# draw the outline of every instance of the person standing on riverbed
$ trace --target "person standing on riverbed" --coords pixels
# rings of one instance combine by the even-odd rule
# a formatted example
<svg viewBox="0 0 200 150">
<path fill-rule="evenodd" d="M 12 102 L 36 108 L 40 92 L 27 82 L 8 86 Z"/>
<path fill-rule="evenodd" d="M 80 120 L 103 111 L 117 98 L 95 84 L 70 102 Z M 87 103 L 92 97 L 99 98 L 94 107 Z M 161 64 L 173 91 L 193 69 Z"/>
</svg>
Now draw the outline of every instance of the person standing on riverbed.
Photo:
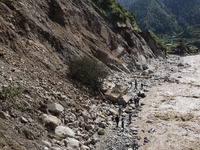
<svg viewBox="0 0 200 150">
<path fill-rule="evenodd" d="M 116 127 L 118 127 L 119 121 L 119 117 L 118 114 L 115 118 L 116 123 Z"/>
<path fill-rule="evenodd" d="M 120 118 L 122 111 L 122 105 L 119 105 L 119 111 L 118 109 L 119 116 Z"/>
<path fill-rule="evenodd" d="M 129 113 L 129 124 L 131 124 L 132 118 L 132 113 Z"/>
<path fill-rule="evenodd" d="M 124 118 L 122 118 L 122 122 L 121 125 L 124 131 Z"/>
<path fill-rule="evenodd" d="M 135 79 L 135 90 L 137 90 L 137 79 Z"/>
</svg>

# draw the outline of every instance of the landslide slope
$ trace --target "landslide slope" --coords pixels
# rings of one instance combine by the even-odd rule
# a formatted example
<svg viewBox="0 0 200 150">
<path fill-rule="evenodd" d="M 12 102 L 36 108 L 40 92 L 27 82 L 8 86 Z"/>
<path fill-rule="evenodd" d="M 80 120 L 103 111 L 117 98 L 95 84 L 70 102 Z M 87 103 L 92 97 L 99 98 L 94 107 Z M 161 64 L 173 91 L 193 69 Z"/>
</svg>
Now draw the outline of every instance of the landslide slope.
<svg viewBox="0 0 200 150">
<path fill-rule="evenodd" d="M 107 66 L 114 69 L 128 72 L 134 70 L 136 62 L 145 63 L 147 59 L 163 55 L 161 51 L 155 55 L 142 37 L 126 24 L 122 26 L 113 26 L 103 19 L 96 11 L 88 0 L 19 0 L 15 1 L 11 0 L 1 0 L 0 5 L 0 92 L 3 86 L 14 86 L 21 85 L 23 89 L 22 95 L 14 100 L 10 99 L 4 100 L 0 97 L 0 149 L 34 149 L 36 150 L 43 149 L 45 145 L 51 146 L 56 145 L 65 147 L 66 145 L 59 144 L 60 137 L 56 137 L 52 131 L 45 127 L 41 120 L 41 116 L 46 113 L 48 114 L 47 103 L 57 102 L 64 106 L 64 111 L 61 116 L 57 116 L 61 124 L 66 124 L 72 128 L 77 132 L 77 138 L 83 145 L 95 133 L 91 132 L 85 132 L 85 126 L 89 123 L 93 122 L 96 117 L 103 115 L 92 116 L 88 114 L 93 105 L 103 101 L 98 97 L 92 97 L 86 88 L 79 89 L 67 77 L 67 68 L 70 61 L 86 55 L 94 58 L 103 63 Z"/>
</svg>

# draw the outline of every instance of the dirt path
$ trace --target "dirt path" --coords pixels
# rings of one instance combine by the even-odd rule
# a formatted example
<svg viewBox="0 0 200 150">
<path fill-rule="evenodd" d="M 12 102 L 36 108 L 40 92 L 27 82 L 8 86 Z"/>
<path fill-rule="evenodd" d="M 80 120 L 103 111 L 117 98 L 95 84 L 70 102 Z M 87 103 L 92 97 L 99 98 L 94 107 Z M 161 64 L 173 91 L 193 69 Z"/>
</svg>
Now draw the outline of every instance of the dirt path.
<svg viewBox="0 0 200 150">
<path fill-rule="evenodd" d="M 183 58 L 184 63 L 188 63 L 192 67 L 184 69 L 179 72 L 171 74 L 171 77 L 179 80 L 179 83 L 173 83 L 165 82 L 161 85 L 157 86 L 151 88 L 147 94 L 147 97 L 142 101 L 146 104 L 143 109 L 139 114 L 142 118 L 144 124 L 141 122 L 137 124 L 141 125 L 146 131 L 152 128 L 156 130 L 149 137 L 151 142 L 139 148 L 141 150 L 196 150 L 200 150 L 200 128 L 199 124 L 200 120 L 200 62 L 200 55 L 194 56 L 188 56 Z M 149 124 L 144 123 L 145 120 L 153 120 L 153 123 Z"/>
</svg>

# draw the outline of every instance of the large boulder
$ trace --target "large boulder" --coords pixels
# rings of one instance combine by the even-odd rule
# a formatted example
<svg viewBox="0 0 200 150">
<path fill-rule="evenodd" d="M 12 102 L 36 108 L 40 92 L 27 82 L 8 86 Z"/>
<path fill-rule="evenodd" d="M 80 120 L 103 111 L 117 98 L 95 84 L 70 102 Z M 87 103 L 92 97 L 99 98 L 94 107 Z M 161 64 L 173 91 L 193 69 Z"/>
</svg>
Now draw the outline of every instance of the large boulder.
<svg viewBox="0 0 200 150">
<path fill-rule="evenodd" d="M 117 102 L 120 97 L 120 93 L 115 93 L 111 90 L 108 90 L 105 94 L 106 98 L 111 101 L 115 103 L 117 103 Z"/>
<path fill-rule="evenodd" d="M 73 138 L 67 138 L 65 141 L 65 145 L 67 148 L 67 150 L 79 150 L 80 148 L 79 149 L 80 145 L 80 142 L 77 140 Z"/>
<path fill-rule="evenodd" d="M 61 137 L 74 137 L 75 135 L 74 131 L 68 127 L 66 126 L 59 126 L 55 128 L 55 134 Z"/>
<path fill-rule="evenodd" d="M 123 96 L 121 96 L 123 97 L 118 100 L 118 104 L 123 105 L 127 104 L 131 98 L 131 96 L 125 95 Z"/>
<path fill-rule="evenodd" d="M 121 96 L 126 94 L 128 91 L 128 87 L 123 85 L 122 83 L 118 83 L 118 85 L 117 85 L 113 88 L 109 90 L 107 90 L 107 93 L 106 91 L 105 95 L 108 100 L 110 100 L 115 103 L 118 103 Z"/>
<path fill-rule="evenodd" d="M 51 103 L 47 104 L 47 107 L 49 111 L 53 113 L 58 115 L 61 114 L 64 109 L 63 106 L 57 103 Z"/>
<path fill-rule="evenodd" d="M 44 114 L 43 113 L 42 118 L 46 126 L 52 129 L 54 129 L 59 125 L 60 121 L 57 117 L 50 115 Z"/>
</svg>

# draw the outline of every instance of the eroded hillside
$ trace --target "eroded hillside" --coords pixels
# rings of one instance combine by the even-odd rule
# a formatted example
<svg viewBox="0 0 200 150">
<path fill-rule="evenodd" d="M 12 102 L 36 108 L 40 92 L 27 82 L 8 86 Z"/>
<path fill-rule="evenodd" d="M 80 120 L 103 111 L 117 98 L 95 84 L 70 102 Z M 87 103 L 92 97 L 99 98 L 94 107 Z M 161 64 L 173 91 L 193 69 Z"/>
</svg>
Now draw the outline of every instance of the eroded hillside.
<svg viewBox="0 0 200 150">
<path fill-rule="evenodd" d="M 93 136 L 98 132 L 100 126 L 106 128 L 110 119 L 101 116 L 106 113 L 109 108 L 102 111 L 103 104 L 101 98 L 90 95 L 87 88 L 78 89 L 67 76 L 67 65 L 70 61 L 85 55 L 95 58 L 103 63 L 112 69 L 128 72 L 135 70 L 138 64 L 146 64 L 147 60 L 164 54 L 160 51 L 155 55 L 142 37 L 129 26 L 125 24 L 121 26 L 111 27 L 94 9 L 88 0 L 19 0 L 15 1 L 11 0 L 0 0 L 0 74 L 1 92 L 3 86 L 16 86 L 21 85 L 23 89 L 22 95 L 15 99 L 6 100 L 0 99 L 0 126 L 0 147 L 3 149 L 33 149 L 37 150 L 49 147 L 54 148 L 62 147 L 64 149 L 69 149 L 74 146 L 83 149 L 88 149 L 89 144 L 94 144 L 98 141 Z M 68 133 L 62 133 L 54 131 L 54 127 L 59 127 Z M 51 104 L 55 105 L 56 111 L 51 109 Z M 65 128 L 65 124 L 72 129 Z M 115 32 L 117 28 L 117 35 Z"/>
</svg>

